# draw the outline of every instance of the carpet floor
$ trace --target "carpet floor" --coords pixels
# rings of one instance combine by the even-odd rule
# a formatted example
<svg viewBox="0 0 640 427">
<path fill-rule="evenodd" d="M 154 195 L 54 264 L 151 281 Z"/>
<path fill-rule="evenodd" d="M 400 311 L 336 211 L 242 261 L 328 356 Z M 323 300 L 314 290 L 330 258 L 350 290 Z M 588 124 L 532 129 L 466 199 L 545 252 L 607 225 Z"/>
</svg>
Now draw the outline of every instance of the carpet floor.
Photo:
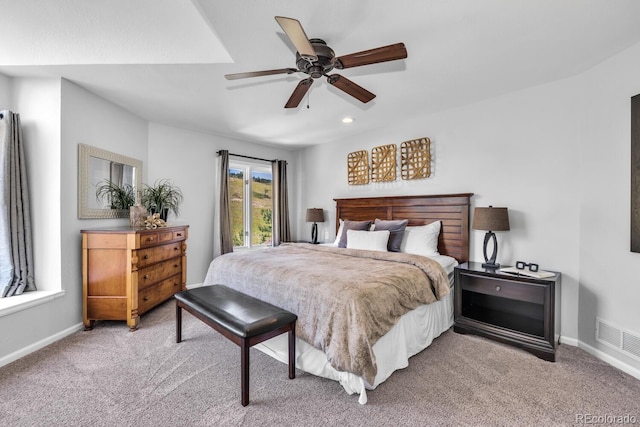
<svg viewBox="0 0 640 427">
<path fill-rule="evenodd" d="M 80 331 L 0 369 L 0 423 L 4 426 L 403 426 L 542 426 L 640 424 L 640 381 L 575 347 L 560 345 L 555 363 L 546 362 L 524 351 L 481 338 L 447 331 L 428 348 L 411 359 L 409 367 L 396 372 L 387 381 L 368 393 L 368 403 L 360 406 L 355 395 L 349 396 L 338 383 L 313 376 L 297 370 L 295 380 L 288 380 L 286 366 L 255 350 L 251 349 L 250 403 L 246 408 L 240 405 L 240 351 L 238 347 L 187 313 L 183 314 L 183 343 L 175 344 L 175 304 L 169 301 L 142 316 L 139 330 L 130 333 L 124 322 L 98 321 L 93 331 Z"/>
</svg>

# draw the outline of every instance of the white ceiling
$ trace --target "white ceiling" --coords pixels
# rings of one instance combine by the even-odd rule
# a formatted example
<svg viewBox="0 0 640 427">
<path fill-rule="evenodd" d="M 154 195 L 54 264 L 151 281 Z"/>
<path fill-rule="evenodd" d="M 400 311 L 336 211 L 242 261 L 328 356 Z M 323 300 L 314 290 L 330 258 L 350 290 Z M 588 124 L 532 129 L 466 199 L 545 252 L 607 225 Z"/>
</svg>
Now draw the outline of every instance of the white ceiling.
<svg viewBox="0 0 640 427">
<path fill-rule="evenodd" d="M 575 75 L 640 41 L 640 0 L 395 0 L 391 3 L 377 0 L 326 0 L 322 1 L 260 0 L 0 0 L 0 73 L 10 76 L 63 77 L 150 121 L 288 148 L 294 148 L 343 139 L 406 117 L 418 116 L 471 103 L 504 93 Z M 406 43 L 408 59 L 336 71 L 377 95 L 372 102 L 364 105 L 318 78 L 308 96 L 295 111 L 282 108 L 303 74 L 281 75 L 229 81 L 222 76 L 228 73 L 295 67 L 295 51 L 275 20 L 276 14 L 299 19 L 310 38 L 323 38 L 338 56 L 399 42 Z M 339 122 L 343 116 L 353 116 L 356 121 L 349 126 Z"/>
</svg>

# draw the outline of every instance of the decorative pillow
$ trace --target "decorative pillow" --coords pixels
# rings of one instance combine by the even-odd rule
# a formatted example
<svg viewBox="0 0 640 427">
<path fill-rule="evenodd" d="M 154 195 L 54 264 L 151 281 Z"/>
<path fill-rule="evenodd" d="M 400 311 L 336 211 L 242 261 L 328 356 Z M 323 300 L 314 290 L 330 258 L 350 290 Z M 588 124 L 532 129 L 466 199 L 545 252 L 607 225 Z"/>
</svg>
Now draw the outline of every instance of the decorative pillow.
<svg viewBox="0 0 640 427">
<path fill-rule="evenodd" d="M 368 231 L 371 225 L 371 221 L 353 221 L 345 220 L 344 223 L 343 231 L 340 238 L 339 242 L 338 247 L 343 248 L 347 248 L 347 230 L 364 230 Z"/>
<path fill-rule="evenodd" d="M 424 226 L 407 226 L 404 232 L 400 248 L 401 252 L 425 256 L 432 256 L 439 255 L 438 248 L 438 240 L 441 228 L 441 223 L 439 220 Z"/>
<path fill-rule="evenodd" d="M 385 230 L 389 230 L 390 234 L 388 244 L 388 251 L 396 252 L 400 252 L 400 247 L 405 229 L 408 223 L 408 220 L 385 220 L 375 219 L 374 226 L 374 231 Z"/>
<path fill-rule="evenodd" d="M 343 219 L 339 219 L 339 226 L 334 243 L 335 246 L 338 246 L 342 235 L 343 233 L 344 225 L 344 221 Z"/>
<path fill-rule="evenodd" d="M 389 230 L 375 231 L 370 231 L 354 230 L 347 230 L 347 248 L 354 249 L 358 249 L 387 252 L 387 245 L 390 234 Z"/>
</svg>

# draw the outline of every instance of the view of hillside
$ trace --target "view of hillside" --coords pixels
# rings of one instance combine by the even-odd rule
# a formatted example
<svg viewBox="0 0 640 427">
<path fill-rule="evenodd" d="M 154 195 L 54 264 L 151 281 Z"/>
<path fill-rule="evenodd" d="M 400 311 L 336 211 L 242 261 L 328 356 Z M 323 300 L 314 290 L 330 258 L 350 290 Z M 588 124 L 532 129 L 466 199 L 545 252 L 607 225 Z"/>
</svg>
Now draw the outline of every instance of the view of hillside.
<svg viewBox="0 0 640 427">
<path fill-rule="evenodd" d="M 270 244 L 272 235 L 272 183 L 271 179 L 264 178 L 254 174 L 251 184 L 252 188 L 252 218 L 251 222 L 252 232 L 252 245 Z M 244 221 L 243 198 L 243 172 L 235 169 L 230 169 L 230 195 L 233 246 L 244 246 Z"/>
</svg>

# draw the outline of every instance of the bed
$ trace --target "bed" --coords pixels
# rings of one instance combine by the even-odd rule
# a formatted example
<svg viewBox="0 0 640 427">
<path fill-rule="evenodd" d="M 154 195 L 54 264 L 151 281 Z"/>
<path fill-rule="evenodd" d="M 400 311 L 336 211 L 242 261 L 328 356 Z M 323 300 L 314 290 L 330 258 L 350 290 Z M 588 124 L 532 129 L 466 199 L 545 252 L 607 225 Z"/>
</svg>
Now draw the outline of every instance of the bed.
<svg viewBox="0 0 640 427">
<path fill-rule="evenodd" d="M 334 244 L 314 245 L 303 243 L 283 244 L 276 248 L 254 251 L 240 251 L 218 257 L 210 264 L 204 285 L 223 284 L 298 314 L 296 367 L 306 372 L 340 382 L 347 394 L 357 393 L 362 404 L 367 402 L 367 390 L 373 390 L 396 370 L 408 366 L 408 359 L 424 349 L 453 323 L 453 270 L 456 264 L 468 261 L 469 245 L 469 212 L 471 193 L 443 195 L 379 197 L 336 199 L 336 228 L 338 235 L 350 236 L 345 247 L 338 247 L 339 238 Z M 391 245 L 389 232 L 367 226 L 366 230 L 345 230 L 356 223 L 376 220 L 376 228 L 403 220 L 407 226 L 402 242 L 402 251 L 371 250 L 370 246 L 358 246 L 358 239 L 386 238 L 385 243 Z M 280 335 L 255 347 L 261 351 L 287 364 L 287 342 Z M 436 236 L 437 252 L 410 251 L 411 243 L 425 230 L 432 230 L 436 224 L 439 230 Z"/>
</svg>

